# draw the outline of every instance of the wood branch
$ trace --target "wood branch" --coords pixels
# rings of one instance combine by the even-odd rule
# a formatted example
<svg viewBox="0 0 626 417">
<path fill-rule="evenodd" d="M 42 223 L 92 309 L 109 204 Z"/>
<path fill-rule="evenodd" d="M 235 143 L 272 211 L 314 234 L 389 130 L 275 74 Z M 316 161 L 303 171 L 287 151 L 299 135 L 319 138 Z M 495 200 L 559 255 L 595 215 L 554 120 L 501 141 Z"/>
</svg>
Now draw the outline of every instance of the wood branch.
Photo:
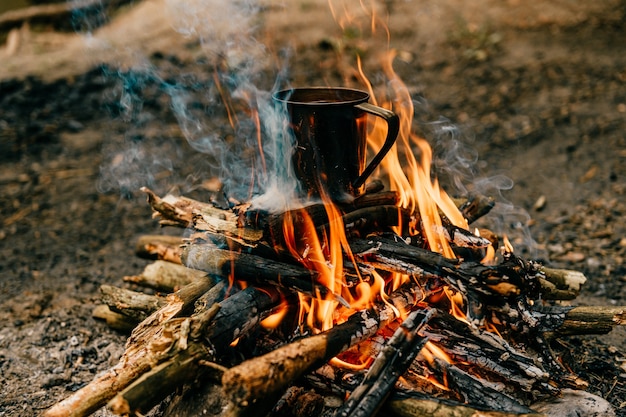
<svg viewBox="0 0 626 417">
<path fill-rule="evenodd" d="M 495 205 L 495 200 L 491 197 L 480 195 L 470 196 L 469 200 L 461 204 L 459 208 L 463 216 L 468 222 L 468 224 L 472 224 L 472 223 L 490 212 Z"/>
<path fill-rule="evenodd" d="M 354 209 L 384 205 L 398 205 L 400 198 L 398 193 L 394 191 L 380 191 L 382 192 L 370 193 L 366 193 L 356 198 L 350 205 L 342 206 L 345 211 L 352 211 L 347 208 L 351 207 Z"/>
<path fill-rule="evenodd" d="M 263 409 L 269 410 L 277 400 L 279 395 L 295 380 L 304 374 L 322 365 L 333 357 L 376 333 L 378 329 L 396 319 L 397 309 L 407 309 L 423 298 L 424 294 L 416 288 L 395 292 L 389 299 L 397 308 L 389 304 L 378 305 L 377 309 L 364 311 L 354 314 L 345 322 L 336 326 L 325 332 L 290 343 L 264 355 L 249 360 L 226 371 L 222 380 L 225 395 L 231 404 L 224 415 L 232 417 L 236 416 L 263 415 Z M 271 384 L 267 380 L 267 375 L 271 375 Z"/>
<path fill-rule="evenodd" d="M 428 397 L 415 393 L 411 393 L 406 395 L 395 395 L 385 403 L 383 410 L 386 414 L 392 417 L 546 417 L 542 414 L 533 412 L 519 414 L 519 413 L 496 411 L 487 411 L 475 408 L 469 405 L 447 400 Z"/>
<path fill-rule="evenodd" d="M 581 272 L 577 271 L 562 269 L 554 269 L 543 266 L 538 269 L 543 275 L 539 279 L 542 289 L 542 295 L 544 299 L 557 300 L 571 300 L 576 298 L 579 294 L 582 287 L 586 281 L 586 277 Z"/>
<path fill-rule="evenodd" d="M 153 346 L 143 341 L 159 339 L 163 332 L 163 324 L 176 316 L 193 304 L 197 298 L 209 289 L 213 283 L 207 279 L 201 279 L 195 281 L 177 292 L 168 296 L 166 305 L 154 313 L 135 328 L 127 342 L 126 349 L 119 363 L 112 368 L 96 377 L 92 382 L 74 393 L 69 397 L 54 405 L 44 413 L 44 417 L 72 417 L 87 416 L 103 406 L 115 395 L 144 373 L 151 369 L 155 359 L 155 354 L 152 350 Z"/>
<path fill-rule="evenodd" d="M 136 244 L 135 249 L 136 255 L 142 258 L 154 260 L 162 260 L 174 263 L 181 264 L 180 260 L 181 246 L 184 242 L 183 238 L 174 236 L 160 235 L 144 235 L 139 238 Z"/>
<path fill-rule="evenodd" d="M 166 298 L 162 296 L 150 295 L 121 288 L 103 284 L 100 288 L 102 302 L 108 306 L 113 311 L 124 315 L 135 320 L 139 323 L 155 311 L 162 307 L 167 303 Z"/>
<path fill-rule="evenodd" d="M 172 352 L 170 359 L 158 365 L 140 377 L 118 394 L 108 403 L 108 407 L 115 413 L 119 415 L 137 414 L 141 415 L 146 413 L 170 393 L 187 380 L 193 380 L 198 372 L 198 363 L 212 356 L 211 352 L 202 342 L 198 342 L 197 338 L 190 337 L 192 333 L 201 334 L 198 328 L 205 328 L 210 321 L 216 316 L 220 309 L 219 304 L 215 304 L 205 314 L 198 316 L 201 320 L 196 319 L 187 327 L 188 333 L 179 335 L 176 345 L 176 351 Z M 216 365 L 208 369 L 216 371 L 220 378 L 225 368 Z"/>
<path fill-rule="evenodd" d="M 154 211 L 153 218 L 160 218 L 160 224 L 167 226 L 176 226 L 186 228 L 192 226 L 192 219 L 194 214 L 201 214 L 223 220 L 228 222 L 237 223 L 237 217 L 232 211 L 219 209 L 211 204 L 201 202 L 188 198 L 179 196 L 167 195 L 162 198 L 147 187 L 142 187 L 140 190 L 147 194 L 148 202 Z"/>
<path fill-rule="evenodd" d="M 182 265 L 160 260 L 158 260 L 146 266 L 140 275 L 127 276 L 122 279 L 126 282 L 130 282 L 142 286 L 155 289 L 159 291 L 170 293 L 175 291 L 185 286 L 198 279 L 206 279 L 207 274 L 205 272 L 190 268 Z"/>
<path fill-rule="evenodd" d="M 579 306 L 571 309 L 565 315 L 565 319 L 560 327 L 556 330 L 559 335 L 602 334 L 608 333 L 616 326 L 622 326 L 626 325 L 626 306 L 616 307 L 592 306 Z"/>
<path fill-rule="evenodd" d="M 441 312 L 428 323 L 428 328 L 422 332 L 432 340 L 452 358 L 455 362 L 469 364 L 478 372 L 497 376 L 497 380 L 506 380 L 524 392 L 529 392 L 534 389 L 548 388 L 540 383 L 547 381 L 549 377 L 548 373 L 532 358 L 519 351 L 496 334 L 472 328 L 463 322 L 446 313 Z"/>
<path fill-rule="evenodd" d="M 169 330 L 168 333 L 178 333 L 163 342 L 167 347 L 167 360 L 149 371 L 136 380 L 109 402 L 109 406 L 114 412 L 124 415 L 130 413 L 141 415 L 147 412 L 183 384 L 201 377 L 206 378 L 208 371 L 210 380 L 219 381 L 225 369 L 211 361 L 223 354 L 230 348 L 230 344 L 237 338 L 245 335 L 265 318 L 279 301 L 278 293 L 270 291 L 263 291 L 250 287 L 206 309 L 197 311 L 191 317 L 174 323 L 180 325 L 174 330 Z M 213 287 L 210 292 L 217 287 Z"/>
<path fill-rule="evenodd" d="M 375 415 L 387 397 L 399 377 L 406 371 L 428 339 L 417 334 L 434 314 L 433 308 L 425 310 L 416 310 L 410 313 L 377 356 L 360 385 L 353 391 L 345 403 L 334 413 L 335 417 L 367 417 Z"/>
<path fill-rule="evenodd" d="M 523 291 L 527 297 L 533 298 L 545 292 L 555 295 L 554 286 L 550 285 L 546 287 L 541 286 L 548 280 L 539 280 L 545 276 L 556 277 L 561 273 L 571 278 L 567 285 L 573 286 L 581 279 L 582 274 L 566 273 L 570 271 L 548 270 L 548 275 L 544 275 L 545 268 L 524 260 L 512 254 L 508 254 L 504 261 L 497 265 L 484 265 L 477 262 L 460 262 L 459 260 L 446 258 L 439 254 L 425 249 L 407 244 L 400 240 L 396 241 L 383 237 L 371 237 L 367 239 L 351 239 L 349 243 L 352 250 L 359 261 L 383 270 L 408 274 L 420 278 L 439 277 L 449 279 L 451 284 L 457 282 L 459 286 L 478 293 L 485 297 L 499 297 L 505 299 L 519 294 Z"/>
<path fill-rule="evenodd" d="M 91 315 L 96 319 L 105 321 L 107 325 L 111 328 L 120 332 L 128 334 L 136 327 L 137 323 L 135 320 L 129 318 L 129 317 L 119 313 L 111 311 L 108 306 L 104 305 L 100 305 L 95 307 Z"/>
<path fill-rule="evenodd" d="M 435 358 L 434 362 L 437 368 L 444 372 L 449 385 L 456 393 L 462 395 L 467 403 L 473 406 L 501 412 L 511 412 L 519 414 L 524 414 L 533 413 L 533 410 L 506 394 L 487 385 L 477 378 L 462 370 L 456 366 L 449 364 L 441 359 Z"/>
<path fill-rule="evenodd" d="M 183 263 L 189 267 L 227 278 L 232 277 L 236 279 L 254 283 L 275 285 L 286 289 L 295 290 L 311 296 L 331 297 L 345 305 L 348 304 L 337 294 L 333 294 L 325 287 L 316 283 L 318 274 L 303 267 L 270 260 L 257 256 L 220 249 L 210 244 L 204 245 L 189 245 L 184 248 L 182 256 Z"/>
</svg>

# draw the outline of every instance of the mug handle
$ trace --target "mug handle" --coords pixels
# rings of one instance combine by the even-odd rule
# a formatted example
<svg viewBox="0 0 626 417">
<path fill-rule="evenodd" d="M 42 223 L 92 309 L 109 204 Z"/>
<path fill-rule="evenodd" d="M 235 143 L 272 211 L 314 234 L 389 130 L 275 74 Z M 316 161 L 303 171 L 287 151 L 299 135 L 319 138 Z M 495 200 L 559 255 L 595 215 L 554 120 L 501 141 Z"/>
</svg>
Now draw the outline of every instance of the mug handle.
<svg viewBox="0 0 626 417">
<path fill-rule="evenodd" d="M 366 112 L 382 118 L 387 122 L 387 127 L 388 127 L 386 139 L 381 149 L 367 166 L 359 177 L 352 184 L 355 189 L 361 188 L 365 181 L 373 172 L 392 147 L 396 140 L 399 132 L 399 118 L 395 113 L 390 110 L 382 108 L 366 102 L 356 105 L 355 107 Z"/>
</svg>

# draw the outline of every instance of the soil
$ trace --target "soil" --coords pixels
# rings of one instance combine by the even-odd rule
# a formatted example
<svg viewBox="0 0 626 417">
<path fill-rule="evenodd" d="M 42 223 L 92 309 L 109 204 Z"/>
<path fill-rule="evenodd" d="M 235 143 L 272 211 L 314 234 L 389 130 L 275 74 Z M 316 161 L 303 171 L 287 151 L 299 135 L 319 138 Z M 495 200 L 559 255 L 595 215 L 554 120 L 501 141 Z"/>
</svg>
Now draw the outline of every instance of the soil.
<svg viewBox="0 0 626 417">
<path fill-rule="evenodd" d="M 126 336 L 91 318 L 102 284 L 123 286 L 122 276 L 137 274 L 147 262 L 134 256 L 134 241 L 140 234 L 181 232 L 159 230 L 138 188 L 146 184 L 161 194 L 172 191 L 201 199 L 206 197 L 205 181 L 219 175 L 232 190 L 250 174 L 213 154 L 198 152 L 202 143 L 193 136 L 194 115 L 201 115 L 205 137 L 215 133 L 229 147 L 246 135 L 246 127 L 231 130 L 220 89 L 255 84 L 260 98 L 276 85 L 359 85 L 354 67 L 357 52 L 377 91 L 386 89 L 378 58 L 390 46 L 397 52 L 393 67 L 407 87 L 415 104 L 416 128 L 431 142 L 435 153 L 435 168 L 449 194 L 462 196 L 471 191 L 493 196 L 499 204 L 480 224 L 509 235 L 522 255 L 555 267 L 581 270 L 589 279 L 573 305 L 626 305 L 626 42 L 626 3 L 622 0 L 587 1 L 447 0 L 442 2 L 388 1 L 375 3 L 380 17 L 388 13 L 389 42 L 383 25 L 373 34 L 358 1 L 346 7 L 353 15 L 344 17 L 342 4 L 333 3 L 339 26 L 325 1 L 309 0 L 253 8 L 197 1 L 185 2 L 187 11 L 165 0 L 150 0 L 115 9 L 105 18 L 82 17 L 81 33 L 56 32 L 43 25 L 24 25 L 8 33 L 0 64 L 0 368 L 0 416 L 34 416 L 92 380 L 95 374 L 113 365 L 121 355 Z M 626 332 L 621 327 L 607 335 L 560 338 L 553 346 L 567 364 L 590 383 L 589 391 L 607 399 L 621 417 L 626 415 Z M 237 113 L 240 99 L 235 92 L 229 96 Z M 178 112 L 183 99 L 192 113 Z M 215 68 L 220 68 L 220 84 L 215 83 Z"/>
</svg>

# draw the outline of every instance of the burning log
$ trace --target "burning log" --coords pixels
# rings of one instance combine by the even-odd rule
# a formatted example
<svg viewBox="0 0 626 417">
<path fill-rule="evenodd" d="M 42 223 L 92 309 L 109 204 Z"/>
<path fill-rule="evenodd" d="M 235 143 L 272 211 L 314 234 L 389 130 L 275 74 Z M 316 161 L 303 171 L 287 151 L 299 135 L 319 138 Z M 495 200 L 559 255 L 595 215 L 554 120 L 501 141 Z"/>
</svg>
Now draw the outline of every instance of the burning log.
<svg viewBox="0 0 626 417">
<path fill-rule="evenodd" d="M 244 362 L 225 372 L 222 381 L 225 396 L 229 399 L 230 405 L 226 415 L 232 417 L 237 416 L 262 415 L 264 409 L 268 411 L 275 403 L 282 392 L 294 381 L 306 373 L 315 369 L 346 349 L 372 336 L 381 328 L 397 318 L 398 309 L 406 309 L 418 302 L 425 295 L 420 291 L 413 288 L 405 291 L 400 291 L 392 295 L 391 299 L 374 310 L 367 310 L 354 314 L 345 322 L 317 335 L 304 338 L 283 346 L 266 354 Z M 272 376 L 271 384 L 266 383 L 268 374 Z"/>
<path fill-rule="evenodd" d="M 182 259 L 184 264 L 190 267 L 227 278 L 233 276 L 238 279 L 265 285 L 269 284 L 298 291 L 311 296 L 318 296 L 324 297 L 331 296 L 343 304 L 347 304 L 339 295 L 333 294 L 326 288 L 316 283 L 316 273 L 305 268 L 266 259 L 258 256 L 219 249 L 212 245 L 189 245 L 183 250 Z"/>
<path fill-rule="evenodd" d="M 160 239 L 145 236 L 136 249 L 140 255 L 172 260 L 183 265 L 160 260 L 148 266 L 140 276 L 125 280 L 164 291 L 181 290 L 163 299 L 104 286 L 103 297 L 113 311 L 134 322 L 165 303 L 133 331 L 121 363 L 84 389 L 95 389 L 94 399 L 86 400 L 83 389 L 53 409 L 78 410 L 78 416 L 114 397 L 109 406 L 117 413 L 145 413 L 178 386 L 205 373 L 213 383 L 221 382 L 222 397 L 229 403 L 223 416 L 259 415 L 270 410 L 293 383 L 336 356 L 366 353 L 372 357 L 379 355 L 362 381 L 342 389 L 353 392 L 336 416 L 351 417 L 371 415 L 383 404 L 393 388 L 402 390 L 419 379 L 418 386 L 429 384 L 421 373 L 435 373 L 455 390 L 449 397 L 471 403 L 470 412 L 484 407 L 501 416 L 511 412 L 533 414 L 524 403 L 544 394 L 555 395 L 560 386 L 572 386 L 573 379 L 550 355 L 549 349 L 539 349 L 551 335 L 598 331 L 626 323 L 625 309 L 540 307 L 541 299 L 571 299 L 577 295 L 585 277 L 576 271 L 554 270 L 505 252 L 497 265 L 479 263 L 486 246 L 497 238 L 489 232 L 480 237 L 454 226 L 444 218 L 441 236 L 466 259 L 450 259 L 428 249 L 424 236 L 395 236 L 390 227 L 421 221 L 397 206 L 399 194 L 378 192 L 361 196 L 348 203 L 338 204 L 338 217 L 321 203 L 273 215 L 242 205 L 231 211 L 182 197 L 160 197 L 145 188 L 150 204 L 162 224 L 193 229 L 190 239 Z M 344 321 L 319 334 L 302 336 L 274 349 L 277 339 L 262 345 L 242 337 L 276 308 L 280 297 L 290 310 L 309 299 L 321 299 L 338 306 Z M 340 225 L 347 236 L 337 256 L 342 261 L 340 294 L 320 283 L 322 274 L 301 262 L 307 249 L 288 247 L 282 226 L 287 220 L 297 232 L 307 216 L 313 225 L 307 239 L 314 239 L 315 231 L 322 237 Z M 354 311 L 345 299 L 361 285 L 377 282 L 389 292 L 392 274 L 385 271 L 409 275 L 409 282 L 392 294 L 380 297 L 370 310 Z M 461 207 L 466 219 L 476 219 L 492 209 L 492 200 L 477 197 Z M 510 341 L 523 336 L 527 346 L 537 349 L 539 360 L 521 352 L 497 333 L 478 329 L 478 325 L 499 330 Z M 427 340 L 451 358 L 449 362 L 436 358 L 426 362 L 427 350 L 420 350 Z M 400 316 L 399 311 L 410 314 L 387 344 L 379 341 L 396 326 L 387 326 Z M 229 369 L 221 367 L 234 351 L 248 359 Z M 415 398 L 400 406 L 396 398 L 387 405 L 400 415 L 416 403 Z M 264 332 L 264 341 L 296 331 L 292 328 Z M 468 407 L 432 401 L 441 409 L 466 412 Z M 268 353 L 249 359 L 249 347 Z M 229 297 L 223 300 L 226 281 L 232 284 Z M 236 281 L 246 281 L 249 287 L 238 292 Z M 173 295 L 188 301 L 171 306 Z M 310 258 L 312 262 L 324 263 L 324 259 Z"/>
<path fill-rule="evenodd" d="M 374 361 L 362 382 L 350 395 L 346 402 L 334 413 L 335 417 L 368 417 L 376 414 L 398 379 L 409 367 L 428 339 L 419 335 L 420 330 L 432 317 L 434 310 L 415 310 L 405 319 Z"/>
<path fill-rule="evenodd" d="M 520 414 L 532 413 L 533 410 L 521 404 L 513 398 L 490 386 L 454 365 L 449 364 L 441 359 L 435 358 L 434 363 L 436 368 L 441 371 L 453 390 L 457 393 L 463 396 L 464 401 L 476 407 L 484 408 L 489 410 L 509 412 Z"/>
<path fill-rule="evenodd" d="M 525 392 L 529 392 L 534 388 L 551 393 L 555 391 L 545 384 L 549 377 L 548 373 L 533 359 L 515 349 L 496 334 L 469 327 L 464 323 L 445 313 L 441 313 L 432 320 L 424 332 L 427 337 L 435 342 L 453 361 L 470 365 L 478 372 L 495 375 L 501 380 L 506 380 Z"/>
</svg>

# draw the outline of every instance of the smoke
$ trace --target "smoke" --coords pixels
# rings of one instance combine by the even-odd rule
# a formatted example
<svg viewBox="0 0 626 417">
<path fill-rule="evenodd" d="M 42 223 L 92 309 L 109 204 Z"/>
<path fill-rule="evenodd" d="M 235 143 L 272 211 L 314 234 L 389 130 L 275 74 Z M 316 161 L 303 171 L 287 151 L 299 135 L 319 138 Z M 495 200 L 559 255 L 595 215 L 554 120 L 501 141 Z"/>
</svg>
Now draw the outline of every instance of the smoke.
<svg viewBox="0 0 626 417">
<path fill-rule="evenodd" d="M 271 98 L 271 90 L 282 86 L 287 75 L 283 64 L 289 55 L 269 54 L 265 45 L 257 40 L 262 6 L 256 1 L 196 0 L 184 2 L 165 0 L 168 17 L 174 29 L 189 40 L 192 49 L 196 48 L 197 58 L 182 63 L 175 58 L 162 55 L 146 57 L 137 51 L 125 51 L 133 56 L 132 63 L 120 63 L 119 69 L 103 68 L 105 75 L 116 82 L 116 87 L 107 100 L 107 108 L 112 118 L 126 122 L 127 128 L 120 132 L 106 132 L 107 141 L 103 147 L 104 157 L 97 186 L 100 192 L 119 192 L 122 196 L 131 198 L 141 186 L 153 187 L 158 192 L 188 192 L 200 187 L 204 180 L 218 178 L 230 200 L 248 201 L 256 196 L 257 204 L 276 208 L 294 198 L 297 183 L 290 171 L 292 142 L 282 109 L 277 109 Z M 108 20 L 105 7 L 100 3 L 89 9 L 81 8 L 80 0 L 72 0 L 75 7 L 73 22 L 75 28 L 83 33 L 88 46 L 100 41 L 93 31 Z"/>
<path fill-rule="evenodd" d="M 428 132 L 433 150 L 433 169 L 448 193 L 454 196 L 463 196 L 468 198 L 475 195 L 487 196 L 493 198 L 496 203 L 494 207 L 484 219 L 480 219 L 474 226 L 487 228 L 500 235 L 505 235 L 509 238 L 517 253 L 536 258 L 537 250 L 537 245 L 531 234 L 529 227 L 530 221 L 530 214 L 522 208 L 515 205 L 506 198 L 505 194 L 514 188 L 514 180 L 500 173 L 485 174 L 481 168 L 482 163 L 476 150 L 470 146 L 473 138 L 467 136 L 462 127 L 441 116 L 436 121 L 423 122 L 423 125 Z M 421 100 L 419 107 L 427 106 L 425 101 Z"/>
</svg>

